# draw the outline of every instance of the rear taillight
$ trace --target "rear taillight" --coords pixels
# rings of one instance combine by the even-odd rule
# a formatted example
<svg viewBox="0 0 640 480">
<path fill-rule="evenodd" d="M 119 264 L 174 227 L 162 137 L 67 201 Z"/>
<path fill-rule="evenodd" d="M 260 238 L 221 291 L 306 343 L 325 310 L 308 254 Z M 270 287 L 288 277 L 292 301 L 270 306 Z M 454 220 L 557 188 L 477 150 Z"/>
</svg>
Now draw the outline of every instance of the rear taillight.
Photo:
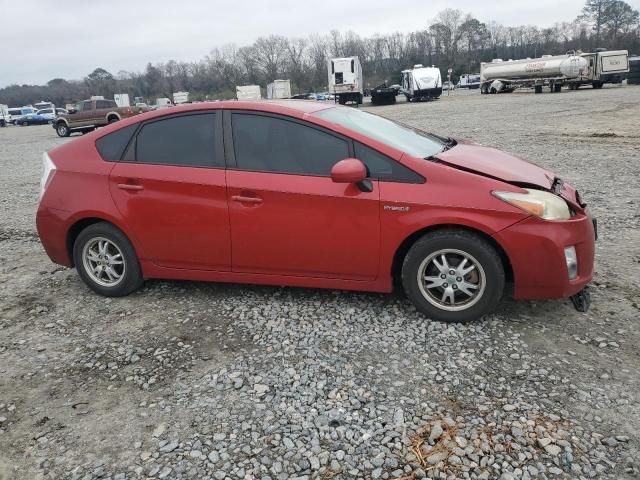
<svg viewBox="0 0 640 480">
<path fill-rule="evenodd" d="M 40 200 L 43 196 L 55 173 L 56 169 L 55 165 L 47 153 L 45 152 L 43 155 L 43 167 L 42 174 L 40 182 Z"/>
</svg>

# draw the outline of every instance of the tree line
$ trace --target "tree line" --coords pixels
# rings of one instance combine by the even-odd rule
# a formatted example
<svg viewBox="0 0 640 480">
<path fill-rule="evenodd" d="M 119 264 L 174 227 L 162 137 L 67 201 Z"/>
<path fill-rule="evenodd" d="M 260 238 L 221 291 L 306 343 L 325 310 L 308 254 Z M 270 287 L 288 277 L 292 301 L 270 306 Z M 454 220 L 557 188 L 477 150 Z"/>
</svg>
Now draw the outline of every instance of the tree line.
<svg viewBox="0 0 640 480">
<path fill-rule="evenodd" d="M 0 89 L 0 103 L 16 106 L 47 100 L 59 105 L 98 95 L 110 98 L 116 93 L 128 93 L 131 98 L 141 97 L 151 101 L 157 97 L 170 97 L 175 91 L 189 91 L 191 100 L 234 98 L 236 85 L 258 84 L 264 86 L 275 79 L 291 79 L 293 93 L 327 90 L 327 60 L 332 57 L 359 56 L 366 85 L 372 87 L 384 82 L 399 83 L 400 71 L 416 64 L 440 66 L 444 79 L 448 68 L 453 70 L 452 80 L 456 81 L 460 74 L 479 72 L 479 63 L 497 58 L 510 59 L 538 57 L 544 54 L 562 54 L 572 50 L 588 51 L 595 48 L 624 49 L 640 54 L 640 27 L 639 12 L 622 0 L 587 0 L 581 14 L 571 22 L 559 22 L 548 28 L 527 25 L 505 26 L 493 21 L 483 22 L 460 10 L 448 8 L 438 13 L 425 29 L 408 33 L 396 33 L 363 37 L 353 32 L 332 31 L 326 35 L 311 35 L 305 38 L 288 38 L 278 35 L 258 38 L 252 45 L 240 46 L 229 44 L 212 50 L 209 55 L 197 62 L 183 62 L 172 60 L 162 64 L 148 63 L 143 72 L 121 71 L 114 75 L 102 68 L 97 68 L 81 80 L 52 79 L 45 85 L 13 85 Z"/>
</svg>

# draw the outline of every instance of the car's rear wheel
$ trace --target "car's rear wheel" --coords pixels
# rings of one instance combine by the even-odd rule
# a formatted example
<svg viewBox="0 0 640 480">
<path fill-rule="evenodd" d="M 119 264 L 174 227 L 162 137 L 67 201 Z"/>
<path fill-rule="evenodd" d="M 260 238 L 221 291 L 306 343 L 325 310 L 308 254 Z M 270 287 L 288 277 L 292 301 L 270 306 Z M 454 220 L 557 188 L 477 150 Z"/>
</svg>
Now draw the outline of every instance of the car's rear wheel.
<svg viewBox="0 0 640 480">
<path fill-rule="evenodd" d="M 402 270 L 402 280 L 405 291 L 416 308 L 431 319 L 448 322 L 462 322 L 477 319 L 495 308 L 504 292 L 505 276 L 502 261 L 495 248 L 480 235 L 462 230 L 441 230 L 425 236 L 414 243 L 405 257 Z"/>
<path fill-rule="evenodd" d="M 59 122 L 56 126 L 56 133 L 57 133 L 59 137 L 68 137 L 70 134 L 70 130 L 68 126 L 63 122 Z"/>
<path fill-rule="evenodd" d="M 115 297 L 128 295 L 142 285 L 143 279 L 137 256 L 133 247 L 127 237 L 117 227 L 105 222 L 101 222 L 89 226 L 82 231 L 75 240 L 73 251 L 74 263 L 81 278 L 90 288 L 101 295 Z"/>
</svg>

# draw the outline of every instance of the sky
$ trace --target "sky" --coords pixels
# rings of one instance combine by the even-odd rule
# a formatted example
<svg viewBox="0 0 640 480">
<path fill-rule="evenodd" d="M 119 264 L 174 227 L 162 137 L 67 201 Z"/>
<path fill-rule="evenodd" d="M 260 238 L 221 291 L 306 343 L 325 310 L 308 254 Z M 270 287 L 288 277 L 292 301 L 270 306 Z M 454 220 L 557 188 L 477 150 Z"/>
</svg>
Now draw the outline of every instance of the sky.
<svg viewBox="0 0 640 480">
<path fill-rule="evenodd" d="M 292 37 L 303 37 L 313 33 L 324 34 L 334 29 L 342 31 L 351 30 L 366 37 L 375 33 L 407 32 L 425 28 L 437 13 L 446 8 L 456 8 L 469 13 L 484 22 L 494 20 L 506 25 L 530 24 L 545 27 L 561 21 L 570 21 L 580 13 L 585 0 L 538 0 L 532 1 L 498 0 L 415 0 L 407 2 L 394 0 L 324 0 L 316 2 L 269 0 L 62 0 L 0 0 L 0 88 L 12 84 L 44 84 L 52 78 L 81 79 L 97 67 L 105 68 L 115 75 L 120 71 L 143 71 L 147 62 L 160 63 L 172 59 L 179 61 L 198 61 L 215 47 L 234 42 L 239 46 L 251 44 L 258 37 L 276 34 Z M 640 0 L 629 0 L 636 9 Z"/>
</svg>

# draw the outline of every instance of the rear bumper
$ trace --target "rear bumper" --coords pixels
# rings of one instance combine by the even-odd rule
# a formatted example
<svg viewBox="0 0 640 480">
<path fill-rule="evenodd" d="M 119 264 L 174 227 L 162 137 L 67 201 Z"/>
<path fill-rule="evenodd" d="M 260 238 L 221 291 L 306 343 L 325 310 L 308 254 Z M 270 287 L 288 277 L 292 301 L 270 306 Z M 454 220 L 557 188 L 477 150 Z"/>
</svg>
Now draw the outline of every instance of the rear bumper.
<svg viewBox="0 0 640 480">
<path fill-rule="evenodd" d="M 69 222 L 69 213 L 65 211 L 43 207 L 41 206 L 38 210 L 36 217 L 36 224 L 38 235 L 46 253 L 53 262 L 64 266 L 71 267 L 73 263 L 69 255 L 67 245 L 67 226 Z"/>
<path fill-rule="evenodd" d="M 505 249 L 511 263 L 514 277 L 514 299 L 546 299 L 570 297 L 583 289 L 593 278 L 595 247 L 595 225 L 590 214 L 576 216 L 568 221 L 544 221 L 534 217 L 530 217 L 509 227 L 495 235 L 495 238 Z M 576 278 L 569 280 L 564 249 L 571 246 L 575 247 L 578 261 L 578 270 Z"/>
<path fill-rule="evenodd" d="M 413 95 L 413 97 L 437 97 L 441 96 L 442 92 L 442 87 L 437 87 L 439 88 L 433 88 L 417 90 L 414 90 Z"/>
</svg>

